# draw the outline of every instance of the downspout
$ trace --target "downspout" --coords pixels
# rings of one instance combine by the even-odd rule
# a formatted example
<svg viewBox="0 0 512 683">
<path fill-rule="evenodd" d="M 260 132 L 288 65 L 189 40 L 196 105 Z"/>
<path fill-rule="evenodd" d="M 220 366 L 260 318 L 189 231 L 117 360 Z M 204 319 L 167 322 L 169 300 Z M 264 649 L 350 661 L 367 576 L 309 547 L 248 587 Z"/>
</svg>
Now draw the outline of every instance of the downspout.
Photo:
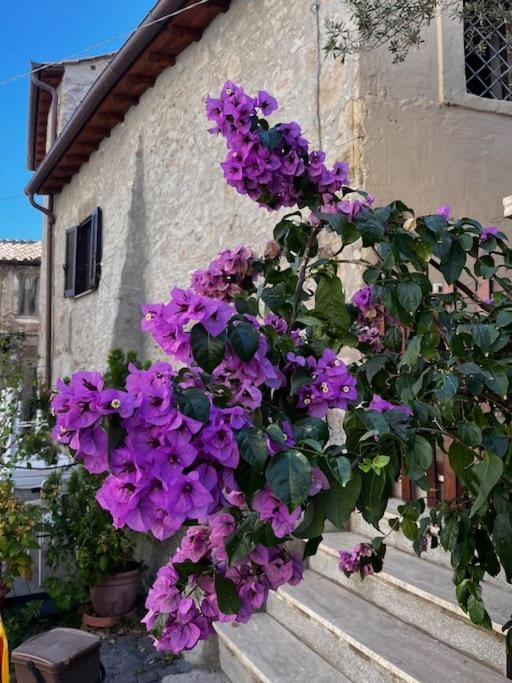
<svg viewBox="0 0 512 683">
<path fill-rule="evenodd" d="M 31 205 L 46 216 L 46 224 L 45 228 L 46 236 L 46 291 L 45 295 L 46 301 L 45 336 L 45 379 L 47 388 L 51 389 L 52 379 L 52 327 L 53 317 L 52 313 L 53 303 L 53 251 L 55 218 L 54 211 L 54 195 L 49 195 L 47 207 L 37 203 L 34 198 L 34 193 L 30 192 L 26 194 Z M 51 111 L 52 117 L 50 137 L 50 149 L 56 139 L 57 134 L 58 94 L 56 89 L 40 80 L 35 71 L 32 75 L 32 80 L 36 86 L 50 93 L 52 98 L 51 105 Z"/>
</svg>

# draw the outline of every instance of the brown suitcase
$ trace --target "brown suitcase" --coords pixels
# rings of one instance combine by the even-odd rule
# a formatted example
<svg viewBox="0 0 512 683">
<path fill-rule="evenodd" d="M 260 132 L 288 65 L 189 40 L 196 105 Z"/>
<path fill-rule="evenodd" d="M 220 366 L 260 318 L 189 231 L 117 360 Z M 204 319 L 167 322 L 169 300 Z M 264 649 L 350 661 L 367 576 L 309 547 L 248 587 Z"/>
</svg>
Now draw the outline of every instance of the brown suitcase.
<svg viewBox="0 0 512 683">
<path fill-rule="evenodd" d="M 17 683 L 98 683 L 104 679 L 104 671 L 99 658 L 100 638 L 90 633 L 76 629 L 64 628 L 56 628 L 27 640 L 12 652 L 11 658 L 15 668 Z"/>
</svg>

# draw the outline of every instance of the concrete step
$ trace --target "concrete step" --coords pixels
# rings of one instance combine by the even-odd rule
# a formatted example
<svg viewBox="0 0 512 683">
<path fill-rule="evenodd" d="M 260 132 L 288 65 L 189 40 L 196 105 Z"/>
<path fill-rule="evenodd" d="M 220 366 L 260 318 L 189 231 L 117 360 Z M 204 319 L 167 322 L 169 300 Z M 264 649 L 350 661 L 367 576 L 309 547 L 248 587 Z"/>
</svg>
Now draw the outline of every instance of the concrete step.
<svg viewBox="0 0 512 683">
<path fill-rule="evenodd" d="M 357 575 L 347 578 L 338 568 L 340 549 L 347 550 L 362 542 L 368 542 L 368 538 L 348 532 L 326 533 L 317 555 L 309 559 L 309 565 L 313 570 L 347 588 L 404 621 L 424 630 L 431 635 L 442 639 L 445 643 L 470 655 L 502 672 L 506 666 L 505 639 L 500 627 L 510 618 L 512 592 L 498 585 L 484 584 L 483 595 L 495 628 L 491 631 L 474 626 L 457 605 L 451 570 L 405 553 L 394 548 L 387 548 L 383 572 L 361 580 Z"/>
<path fill-rule="evenodd" d="M 380 531 L 365 521 L 360 512 L 352 513 L 349 523 L 349 530 L 355 533 L 371 538 L 381 535 L 385 535 L 390 531 L 389 520 L 398 516 L 397 506 L 403 504 L 403 501 L 396 499 L 390 499 L 386 513 L 380 523 Z M 413 555 L 415 554 L 411 542 L 400 531 L 390 533 L 386 540 L 387 547 L 393 547 Z M 450 556 L 440 547 L 434 549 L 430 548 L 421 556 L 428 561 L 449 568 L 450 568 Z"/>
<path fill-rule="evenodd" d="M 247 624 L 215 624 L 219 639 L 219 653 L 221 669 L 233 683 L 350 683 L 349 679 L 340 673 L 280 624 L 266 613 L 256 613 Z"/>
<path fill-rule="evenodd" d="M 267 605 L 267 612 L 297 636 L 303 642 L 355 683 L 376 683 L 398 681 L 433 683 L 455 682 L 474 683 L 498 683 L 507 680 L 500 673 L 399 619 L 348 590 L 311 570 L 306 570 L 303 582 L 296 587 L 282 586 L 277 593 L 271 593 Z"/>
<path fill-rule="evenodd" d="M 404 503 L 401 499 L 393 498 L 389 500 L 387 510 L 380 524 L 380 531 L 365 521 L 359 512 L 353 513 L 349 521 L 348 527 L 350 531 L 371 538 L 378 536 L 379 534 L 384 535 L 390 531 L 389 520 L 398 516 L 398 506 Z M 422 554 L 422 558 L 435 564 L 451 569 L 450 555 L 440 545 L 434 549 L 430 548 Z M 416 557 L 412 544 L 400 531 L 390 533 L 386 540 L 387 547 L 393 547 Z M 496 577 L 487 576 L 485 580 L 488 583 L 503 586 L 511 586 L 507 582 L 504 573 L 502 572 Z"/>
</svg>

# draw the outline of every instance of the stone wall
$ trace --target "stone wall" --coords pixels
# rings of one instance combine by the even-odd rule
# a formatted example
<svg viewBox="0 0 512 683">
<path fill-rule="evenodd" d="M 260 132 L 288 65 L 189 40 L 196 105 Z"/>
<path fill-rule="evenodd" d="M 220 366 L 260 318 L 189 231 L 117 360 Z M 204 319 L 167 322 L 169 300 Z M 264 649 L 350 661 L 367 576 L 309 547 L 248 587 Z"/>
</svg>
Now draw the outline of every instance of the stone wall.
<svg viewBox="0 0 512 683">
<path fill-rule="evenodd" d="M 260 250 L 270 236 L 276 218 L 226 186 L 218 165 L 225 153 L 222 140 L 209 137 L 204 112 L 205 94 L 218 92 L 227 78 L 241 82 L 252 93 L 263 87 L 276 95 L 282 105 L 279 120 L 298 119 L 315 146 L 319 141 L 318 113 L 320 109 L 322 140 L 332 163 L 337 159 L 359 160 L 359 142 L 354 123 L 357 94 L 357 71 L 354 63 L 324 62 L 319 47 L 317 29 L 323 30 L 324 16 L 334 14 L 340 4 L 333 0 L 322 1 L 320 18 L 311 9 L 311 0 L 294 0 L 292 13 L 289 4 L 272 0 L 233 0 L 230 11 L 220 16 L 209 26 L 200 42 L 189 47 L 144 95 L 56 199 L 53 379 L 84 366 L 102 369 L 109 350 L 116 345 L 153 357 L 157 354 L 153 344 L 139 334 L 139 302 L 164 300 L 172 284 L 187 285 L 192 271 L 205 265 L 222 248 L 243 243 Z M 72 300 L 63 299 L 65 229 L 82 221 L 98 205 L 103 210 L 103 252 L 101 281 L 98 290 Z"/>
</svg>

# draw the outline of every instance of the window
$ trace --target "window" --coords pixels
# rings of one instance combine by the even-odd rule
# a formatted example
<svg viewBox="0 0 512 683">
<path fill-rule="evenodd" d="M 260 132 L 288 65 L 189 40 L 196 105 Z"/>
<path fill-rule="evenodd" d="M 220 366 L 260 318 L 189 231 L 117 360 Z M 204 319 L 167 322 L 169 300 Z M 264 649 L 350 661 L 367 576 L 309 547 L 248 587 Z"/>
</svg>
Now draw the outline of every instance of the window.
<svg viewBox="0 0 512 683">
<path fill-rule="evenodd" d="M 467 15 L 464 24 L 464 43 L 466 86 L 467 92 L 485 98 L 512 101 L 512 26 L 506 23 L 495 25 L 492 18 L 488 18 L 477 12 Z"/>
<path fill-rule="evenodd" d="M 97 207 L 90 216 L 79 225 L 66 230 L 65 262 L 64 267 L 65 274 L 64 297 L 73 297 L 98 287 L 101 269 L 101 210 Z"/>
<path fill-rule="evenodd" d="M 36 316 L 38 312 L 38 299 L 39 277 L 35 275 L 22 274 L 19 279 L 19 295 L 18 314 L 21 316 Z"/>
</svg>

